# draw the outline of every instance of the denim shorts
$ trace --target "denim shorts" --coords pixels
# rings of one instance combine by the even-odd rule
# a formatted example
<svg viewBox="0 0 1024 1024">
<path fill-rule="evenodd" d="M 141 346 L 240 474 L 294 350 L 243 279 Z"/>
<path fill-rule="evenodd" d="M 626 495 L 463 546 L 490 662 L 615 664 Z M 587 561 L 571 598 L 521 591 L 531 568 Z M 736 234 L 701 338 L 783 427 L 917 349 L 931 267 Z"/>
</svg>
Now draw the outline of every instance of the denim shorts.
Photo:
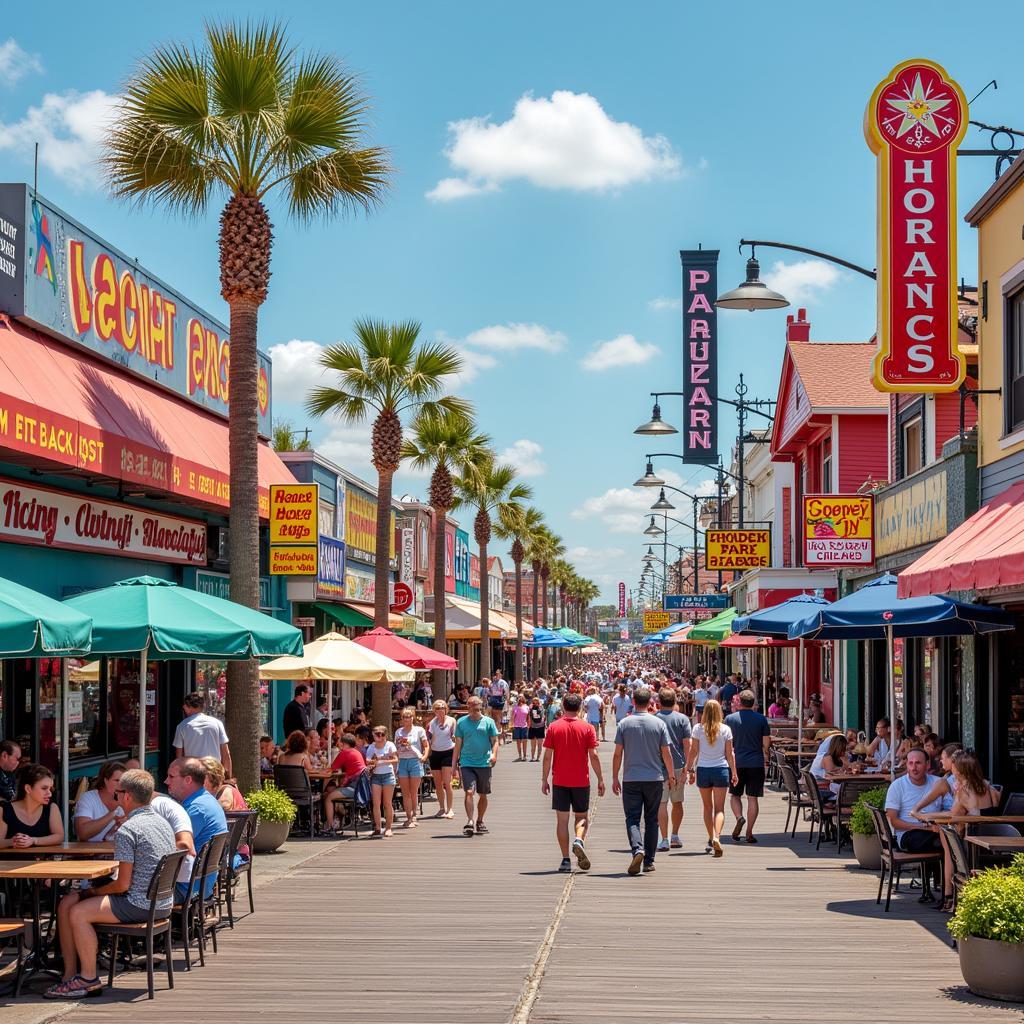
<svg viewBox="0 0 1024 1024">
<path fill-rule="evenodd" d="M 398 774 L 399 778 L 406 777 L 422 777 L 425 773 L 423 763 L 416 757 L 410 758 L 400 758 L 398 764 Z"/>
<path fill-rule="evenodd" d="M 513 727 L 513 739 L 517 741 L 526 741 L 529 737 L 529 727 Z"/>
<path fill-rule="evenodd" d="M 390 770 L 386 773 L 372 774 L 370 780 L 371 786 L 396 786 L 396 778 L 394 772 Z"/>
<path fill-rule="evenodd" d="M 728 767 L 697 767 L 696 776 L 696 784 L 699 789 L 718 788 L 727 788 L 730 783 L 730 775 Z"/>
</svg>

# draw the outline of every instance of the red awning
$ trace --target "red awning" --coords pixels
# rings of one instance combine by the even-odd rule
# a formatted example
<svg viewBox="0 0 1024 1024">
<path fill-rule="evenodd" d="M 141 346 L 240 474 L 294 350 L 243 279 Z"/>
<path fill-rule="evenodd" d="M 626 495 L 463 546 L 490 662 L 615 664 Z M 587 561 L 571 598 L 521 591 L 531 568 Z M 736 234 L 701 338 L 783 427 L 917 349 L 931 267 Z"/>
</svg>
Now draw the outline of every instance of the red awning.
<svg viewBox="0 0 1024 1024">
<path fill-rule="evenodd" d="M 1024 482 L 1013 486 L 986 505 L 899 574 L 898 596 L 902 598 L 923 596 L 961 590 L 979 591 L 1004 587 L 1024 587 Z"/>
<path fill-rule="evenodd" d="M 188 499 L 189 503 L 223 510 L 229 506 L 228 427 L 226 421 L 85 353 L 73 352 L 55 340 L 22 325 L 0 318 L 0 447 L 7 461 L 42 467 L 50 465 L 120 481 L 149 493 L 164 493 Z M 261 513 L 266 518 L 270 483 L 294 482 L 294 477 L 268 444 L 260 443 L 257 449 Z"/>
</svg>

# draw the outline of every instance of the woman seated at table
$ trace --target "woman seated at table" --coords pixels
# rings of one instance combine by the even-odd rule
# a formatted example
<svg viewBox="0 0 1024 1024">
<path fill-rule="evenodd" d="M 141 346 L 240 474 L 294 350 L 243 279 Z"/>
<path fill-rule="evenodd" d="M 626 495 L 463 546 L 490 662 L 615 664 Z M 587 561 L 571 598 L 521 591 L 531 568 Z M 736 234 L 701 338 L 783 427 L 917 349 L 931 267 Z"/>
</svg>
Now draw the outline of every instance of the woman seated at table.
<svg viewBox="0 0 1024 1024">
<path fill-rule="evenodd" d="M 282 751 L 277 760 L 277 765 L 291 765 L 303 767 L 307 772 L 313 770 L 313 766 L 309 756 L 307 736 L 300 730 L 294 730 L 286 739 Z"/>
<path fill-rule="evenodd" d="M 59 845 L 65 840 L 65 833 L 59 809 L 53 801 L 54 775 L 48 768 L 39 764 L 28 764 L 21 769 L 18 775 L 15 800 L 0 806 L 0 848 L 24 849 Z"/>
<path fill-rule="evenodd" d="M 92 786 L 77 802 L 74 809 L 75 834 L 80 842 L 101 842 L 111 837 L 119 818 L 124 816 L 117 799 L 117 785 L 124 770 L 123 762 L 109 761 L 102 765 Z"/>
<path fill-rule="evenodd" d="M 200 759 L 206 770 L 205 788 L 215 797 L 225 811 L 244 811 L 249 810 L 248 804 L 233 780 L 227 780 L 223 764 L 215 758 L 207 756 Z"/>
<path fill-rule="evenodd" d="M 789 697 L 779 696 L 770 706 L 768 710 L 768 717 L 775 719 L 784 719 L 789 717 L 790 701 Z"/>
<path fill-rule="evenodd" d="M 810 768 L 810 772 L 818 781 L 818 786 L 824 798 L 830 803 L 835 800 L 840 788 L 839 784 L 828 782 L 828 776 L 835 773 L 849 769 L 849 761 L 847 755 L 848 740 L 844 734 L 836 733 L 829 741 L 827 746 L 817 754 Z"/>
</svg>

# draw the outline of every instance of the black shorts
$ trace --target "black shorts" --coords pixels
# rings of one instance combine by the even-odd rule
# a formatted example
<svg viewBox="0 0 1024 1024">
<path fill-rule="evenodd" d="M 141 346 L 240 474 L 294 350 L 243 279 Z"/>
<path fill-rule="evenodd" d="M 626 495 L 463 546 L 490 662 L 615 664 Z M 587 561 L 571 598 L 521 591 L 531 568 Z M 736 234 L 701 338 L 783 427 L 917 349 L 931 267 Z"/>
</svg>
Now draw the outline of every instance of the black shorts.
<svg viewBox="0 0 1024 1024">
<path fill-rule="evenodd" d="M 429 766 L 432 771 L 436 771 L 446 767 L 450 768 L 453 764 L 453 749 L 442 751 L 431 750 L 429 754 Z"/>
<path fill-rule="evenodd" d="M 543 739 L 545 736 L 545 726 L 536 727 L 532 726 L 528 728 L 528 739 Z"/>
<path fill-rule="evenodd" d="M 588 812 L 590 801 L 590 787 L 568 787 L 552 785 L 552 807 L 555 811 L 566 812 L 572 811 L 580 814 Z"/>
<path fill-rule="evenodd" d="M 492 767 L 476 767 L 461 765 L 460 770 L 462 788 L 466 793 L 474 789 L 478 795 L 490 795 L 491 789 Z"/>
<path fill-rule="evenodd" d="M 913 853 L 936 851 L 941 848 L 938 835 L 930 830 L 920 829 L 914 829 L 904 832 L 898 841 L 897 846 L 902 852 Z"/>
<path fill-rule="evenodd" d="M 757 798 L 764 797 L 765 769 L 753 767 L 737 767 L 738 783 L 734 786 L 730 786 L 730 795 L 738 797 L 747 796 Z"/>
</svg>

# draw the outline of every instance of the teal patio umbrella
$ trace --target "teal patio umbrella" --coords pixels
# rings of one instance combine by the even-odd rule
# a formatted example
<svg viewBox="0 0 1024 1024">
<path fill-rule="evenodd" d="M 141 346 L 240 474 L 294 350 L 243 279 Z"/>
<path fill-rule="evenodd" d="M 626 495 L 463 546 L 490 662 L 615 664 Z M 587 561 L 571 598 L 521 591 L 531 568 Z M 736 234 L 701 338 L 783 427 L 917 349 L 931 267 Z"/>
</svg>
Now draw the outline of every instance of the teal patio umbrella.
<svg viewBox="0 0 1024 1024">
<path fill-rule="evenodd" d="M 122 580 L 109 587 L 68 598 L 63 604 L 92 618 L 92 655 L 139 655 L 140 664 L 139 756 L 144 765 L 146 721 L 145 707 L 147 664 L 149 660 L 189 660 L 197 658 L 243 660 L 303 654 L 302 633 L 292 625 L 236 603 L 182 587 L 166 580 L 143 576 Z"/>
</svg>

